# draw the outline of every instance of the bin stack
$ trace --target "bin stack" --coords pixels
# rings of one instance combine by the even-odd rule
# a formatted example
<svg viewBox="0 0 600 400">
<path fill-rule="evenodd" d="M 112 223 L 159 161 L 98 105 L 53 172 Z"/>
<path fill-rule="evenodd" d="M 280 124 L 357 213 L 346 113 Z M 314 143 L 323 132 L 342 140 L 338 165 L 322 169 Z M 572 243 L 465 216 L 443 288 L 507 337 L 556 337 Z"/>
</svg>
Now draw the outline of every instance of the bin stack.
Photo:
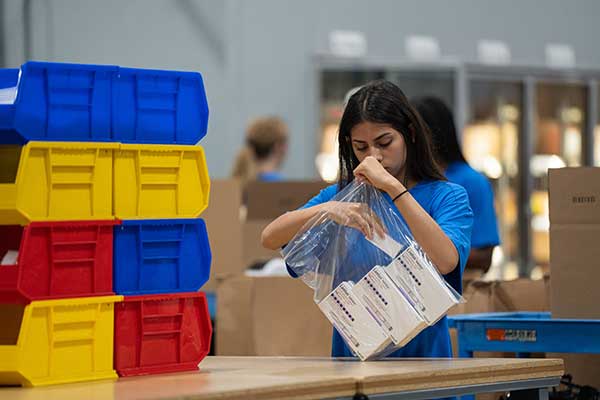
<svg viewBox="0 0 600 400">
<path fill-rule="evenodd" d="M 199 290 L 209 277 L 211 257 L 205 223 L 199 216 L 208 204 L 210 185 L 203 148 L 195 144 L 207 133 L 208 109 L 202 78 L 199 73 L 135 69 L 110 66 L 28 62 L 19 69 L 0 69 L 0 273 L 0 384 L 40 385 L 195 369 L 209 351 L 212 331 L 206 298 Z"/>
</svg>

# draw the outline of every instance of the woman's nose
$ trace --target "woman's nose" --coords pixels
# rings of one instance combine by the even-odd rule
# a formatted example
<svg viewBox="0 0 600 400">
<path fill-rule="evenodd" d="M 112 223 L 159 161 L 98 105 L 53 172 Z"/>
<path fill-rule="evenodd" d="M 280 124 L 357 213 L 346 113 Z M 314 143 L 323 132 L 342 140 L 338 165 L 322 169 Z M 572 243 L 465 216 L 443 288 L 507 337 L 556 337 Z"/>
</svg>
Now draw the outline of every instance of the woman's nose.
<svg viewBox="0 0 600 400">
<path fill-rule="evenodd" d="M 381 162 L 383 158 L 383 156 L 381 150 L 376 147 L 372 146 L 374 147 L 370 147 L 369 154 L 369 155 L 373 157 L 379 162 Z"/>
</svg>

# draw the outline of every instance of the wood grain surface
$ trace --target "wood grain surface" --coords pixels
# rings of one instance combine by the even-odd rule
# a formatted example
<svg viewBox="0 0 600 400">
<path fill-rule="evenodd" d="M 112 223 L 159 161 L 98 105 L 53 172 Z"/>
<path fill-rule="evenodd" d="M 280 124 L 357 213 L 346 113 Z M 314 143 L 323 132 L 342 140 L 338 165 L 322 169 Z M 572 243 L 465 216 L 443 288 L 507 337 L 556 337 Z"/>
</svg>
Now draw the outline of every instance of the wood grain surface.
<svg viewBox="0 0 600 400">
<path fill-rule="evenodd" d="M 419 359 L 385 360 L 373 362 L 362 362 L 346 359 L 295 357 L 207 357 L 200 365 L 200 370 L 191 372 L 119 379 L 115 381 L 102 381 L 27 389 L 23 388 L 0 388 L 0 397 L 4 400 L 29 400 L 33 399 L 56 400 L 87 399 L 146 400 L 243 399 L 277 399 L 284 398 L 301 400 L 334 397 L 352 396 L 358 391 L 366 394 L 383 393 L 429 388 L 453 387 L 469 384 L 491 383 L 536 378 L 559 377 L 563 374 L 563 361 L 558 359 Z"/>
</svg>

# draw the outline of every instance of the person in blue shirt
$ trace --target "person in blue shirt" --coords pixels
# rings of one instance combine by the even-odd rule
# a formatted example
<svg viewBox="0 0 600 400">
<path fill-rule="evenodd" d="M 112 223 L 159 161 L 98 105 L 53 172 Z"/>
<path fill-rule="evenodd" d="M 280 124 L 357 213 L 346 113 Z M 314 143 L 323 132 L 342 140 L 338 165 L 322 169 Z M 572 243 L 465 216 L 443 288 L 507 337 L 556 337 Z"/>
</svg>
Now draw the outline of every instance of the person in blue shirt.
<svg viewBox="0 0 600 400">
<path fill-rule="evenodd" d="M 237 155 L 231 176 L 241 180 L 243 184 L 253 181 L 276 182 L 284 179 L 280 169 L 287 155 L 288 128 L 285 122 L 279 117 L 270 116 L 257 118 L 250 123 L 246 132 L 245 146 Z"/>
<path fill-rule="evenodd" d="M 478 277 L 487 272 L 491 266 L 493 248 L 501 243 L 500 242 L 494 205 L 494 194 L 489 180 L 482 174 L 473 169 L 467 162 L 460 148 L 458 141 L 452 113 L 443 101 L 434 97 L 424 97 L 413 100 L 412 103 L 428 125 L 432 138 L 434 153 L 438 162 L 442 167 L 448 180 L 462 186 L 466 189 L 474 216 L 473 226 L 471 238 L 471 249 L 467 263 L 465 274 L 472 277 Z"/>
<path fill-rule="evenodd" d="M 399 88 L 391 82 L 379 79 L 364 86 L 349 98 L 338 129 L 340 173 L 338 183 L 323 190 L 300 209 L 288 212 L 271 222 L 262 233 L 262 244 L 269 249 L 279 249 L 290 241 L 306 222 L 318 214 L 325 213 L 336 222 L 354 227 L 370 238 L 381 228 L 368 211 L 359 204 L 330 201 L 335 194 L 355 179 L 366 181 L 383 192 L 393 209 L 407 224 L 414 238 L 426 252 L 438 269 L 456 289 L 460 291 L 461 275 L 470 250 L 472 216 L 466 191 L 461 186 L 447 182 L 435 160 L 430 145 L 430 136 L 426 125 Z M 404 347 L 393 353 L 388 357 L 452 357 L 451 346 L 446 317 L 423 331 Z M 332 345 L 332 357 L 354 356 L 338 332 L 334 330 Z"/>
</svg>

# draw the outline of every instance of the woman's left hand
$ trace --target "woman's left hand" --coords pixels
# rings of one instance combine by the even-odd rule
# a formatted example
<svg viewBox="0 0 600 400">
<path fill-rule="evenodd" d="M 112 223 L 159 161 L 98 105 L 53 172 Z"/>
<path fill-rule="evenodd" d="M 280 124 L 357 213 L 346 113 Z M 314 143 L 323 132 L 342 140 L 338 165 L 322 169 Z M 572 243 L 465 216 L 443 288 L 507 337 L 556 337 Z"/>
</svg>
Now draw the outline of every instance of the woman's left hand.
<svg viewBox="0 0 600 400">
<path fill-rule="evenodd" d="M 379 163 L 375 157 L 368 156 L 357 166 L 353 172 L 356 178 L 367 181 L 376 188 L 384 191 L 391 195 L 393 192 L 404 189 L 402 184 Z"/>
</svg>

